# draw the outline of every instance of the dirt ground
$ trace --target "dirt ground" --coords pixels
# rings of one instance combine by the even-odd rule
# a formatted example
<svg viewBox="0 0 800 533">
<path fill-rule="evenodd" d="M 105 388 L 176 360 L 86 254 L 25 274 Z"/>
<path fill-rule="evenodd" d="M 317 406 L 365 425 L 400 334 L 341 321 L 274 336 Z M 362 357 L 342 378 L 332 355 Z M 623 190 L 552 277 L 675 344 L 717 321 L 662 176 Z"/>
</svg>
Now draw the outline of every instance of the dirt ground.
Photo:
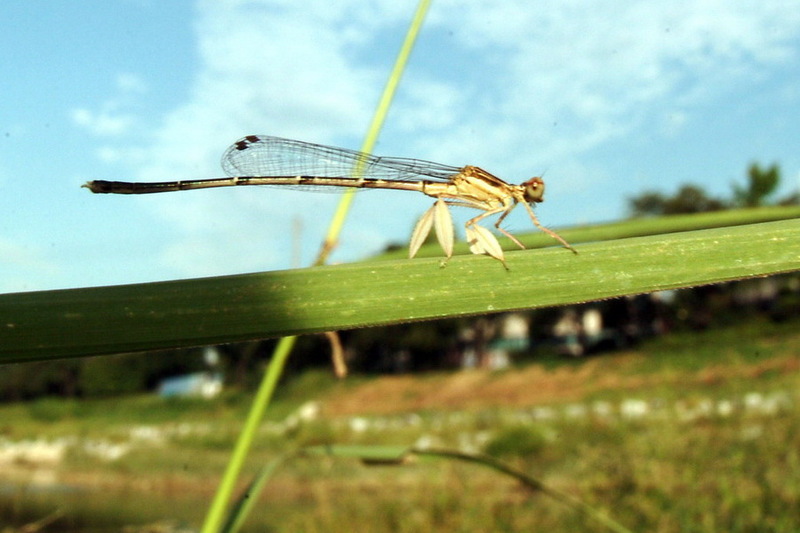
<svg viewBox="0 0 800 533">
<path fill-rule="evenodd" d="M 495 406 L 522 407 L 582 400 L 591 394 L 609 390 L 630 392 L 639 389 L 667 386 L 673 383 L 707 385 L 738 378 L 756 377 L 765 372 L 797 372 L 800 368 L 800 359 L 793 357 L 778 357 L 750 364 L 711 366 L 695 371 L 682 371 L 642 373 L 635 370 L 644 356 L 638 353 L 622 353 L 588 360 L 577 366 L 567 366 L 551 369 L 538 365 L 506 372 L 470 370 L 427 378 L 416 375 L 383 377 L 344 391 L 339 391 L 322 399 L 327 416 L 372 415 L 442 409 L 460 409 L 483 408 Z"/>
</svg>

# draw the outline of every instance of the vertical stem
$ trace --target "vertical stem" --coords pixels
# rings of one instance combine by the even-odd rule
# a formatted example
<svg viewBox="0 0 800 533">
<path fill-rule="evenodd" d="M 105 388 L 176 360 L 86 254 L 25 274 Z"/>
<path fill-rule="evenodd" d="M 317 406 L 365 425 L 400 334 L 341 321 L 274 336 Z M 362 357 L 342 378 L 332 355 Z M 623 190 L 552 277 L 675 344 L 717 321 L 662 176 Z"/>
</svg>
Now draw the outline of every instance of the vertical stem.
<svg viewBox="0 0 800 533">
<path fill-rule="evenodd" d="M 282 338 L 276 347 L 236 445 L 207 515 L 201 533 L 217 533 L 223 523 L 225 511 L 232 496 L 235 485 L 256 434 L 258 426 L 273 395 L 275 387 L 282 373 L 286 361 L 296 341 L 296 336 Z M 407 62 L 431 0 L 420 0 L 416 12 L 378 105 L 361 150 L 368 153 L 372 151 Z M 352 201 L 353 190 L 344 193 L 332 220 L 315 265 L 324 264 L 337 241 Z M 361 169 L 355 168 L 354 173 L 359 173 Z"/>
<path fill-rule="evenodd" d="M 274 351 L 261 384 L 254 399 L 249 413 L 211 506 L 206 517 L 201 533 L 216 533 L 223 522 L 227 505 L 235 488 L 235 484 L 256 434 L 259 425 L 274 393 L 275 388 L 283 370 L 286 361 L 295 343 L 297 336 L 281 338 Z"/>
<path fill-rule="evenodd" d="M 367 153 L 371 153 L 374 147 L 408 60 L 430 4 L 430 0 L 420 0 L 418 6 L 385 87 L 366 135 L 360 151 Z M 355 189 L 348 189 L 344 193 L 329 226 L 328 232 L 314 265 L 320 265 L 325 263 L 329 254 L 335 248 L 345 220 L 351 206 Z M 356 168 L 353 173 L 358 175 L 362 169 Z"/>
</svg>

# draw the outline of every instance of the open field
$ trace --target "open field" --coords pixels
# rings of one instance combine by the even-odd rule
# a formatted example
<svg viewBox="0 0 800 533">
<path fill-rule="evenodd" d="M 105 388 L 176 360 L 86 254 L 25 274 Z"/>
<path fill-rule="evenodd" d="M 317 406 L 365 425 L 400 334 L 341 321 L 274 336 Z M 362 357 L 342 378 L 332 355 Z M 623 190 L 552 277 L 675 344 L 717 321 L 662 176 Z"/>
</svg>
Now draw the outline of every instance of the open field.
<svg viewBox="0 0 800 533">
<path fill-rule="evenodd" d="M 330 443 L 446 446 L 475 451 L 484 450 L 603 511 L 634 531 L 795 531 L 800 529 L 800 331 L 797 323 L 752 322 L 745 325 L 656 339 L 634 350 L 573 361 L 546 359 L 502 372 L 481 371 L 374 378 L 358 377 L 339 383 L 317 371 L 294 378 L 283 387 L 251 458 L 252 471 L 286 448 Z M 169 401 L 151 396 L 88 402 L 49 400 L 0 406 L 0 524 L 17 526 L 53 515 L 54 522 L 47 531 L 144 531 L 144 524 L 158 524 L 164 532 L 199 526 L 247 407 L 248 396 L 233 391 L 214 401 Z M 438 460 L 420 460 L 399 466 L 365 466 L 355 461 L 326 458 L 293 458 L 276 473 L 248 525 L 248 531 L 605 531 L 560 503 L 522 489 L 518 484 L 479 466 Z"/>
</svg>

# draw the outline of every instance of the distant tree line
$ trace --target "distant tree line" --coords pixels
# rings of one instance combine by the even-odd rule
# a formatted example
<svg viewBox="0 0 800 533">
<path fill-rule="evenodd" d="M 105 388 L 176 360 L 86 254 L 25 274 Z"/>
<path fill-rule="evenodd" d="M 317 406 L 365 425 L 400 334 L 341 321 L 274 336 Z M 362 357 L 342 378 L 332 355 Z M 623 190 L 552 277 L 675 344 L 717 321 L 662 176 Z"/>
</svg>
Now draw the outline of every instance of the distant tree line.
<svg viewBox="0 0 800 533">
<path fill-rule="evenodd" d="M 781 174 L 779 166 L 775 164 L 768 167 L 763 167 L 757 163 L 752 163 L 747 170 L 747 181 L 746 185 L 733 184 L 732 196 L 728 199 L 711 196 L 698 185 L 690 184 L 683 184 L 674 195 L 669 195 L 656 191 L 648 191 L 628 199 L 630 215 L 636 217 L 705 212 L 742 207 L 756 207 L 764 205 L 795 205 L 800 203 L 800 195 L 796 192 L 786 197 L 776 200 L 772 200 L 780 182 Z"/>
</svg>

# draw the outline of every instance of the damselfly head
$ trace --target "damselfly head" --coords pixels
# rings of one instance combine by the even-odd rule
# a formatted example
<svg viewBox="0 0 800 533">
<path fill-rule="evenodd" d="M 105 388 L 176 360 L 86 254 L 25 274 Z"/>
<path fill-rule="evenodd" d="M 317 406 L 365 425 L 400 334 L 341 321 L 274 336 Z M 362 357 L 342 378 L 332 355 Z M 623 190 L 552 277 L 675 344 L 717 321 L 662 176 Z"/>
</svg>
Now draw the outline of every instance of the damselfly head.
<svg viewBox="0 0 800 533">
<path fill-rule="evenodd" d="M 545 188 L 542 178 L 538 177 L 534 177 L 522 184 L 524 192 L 524 198 L 528 203 L 534 202 L 538 203 L 543 201 L 543 197 Z"/>
</svg>

